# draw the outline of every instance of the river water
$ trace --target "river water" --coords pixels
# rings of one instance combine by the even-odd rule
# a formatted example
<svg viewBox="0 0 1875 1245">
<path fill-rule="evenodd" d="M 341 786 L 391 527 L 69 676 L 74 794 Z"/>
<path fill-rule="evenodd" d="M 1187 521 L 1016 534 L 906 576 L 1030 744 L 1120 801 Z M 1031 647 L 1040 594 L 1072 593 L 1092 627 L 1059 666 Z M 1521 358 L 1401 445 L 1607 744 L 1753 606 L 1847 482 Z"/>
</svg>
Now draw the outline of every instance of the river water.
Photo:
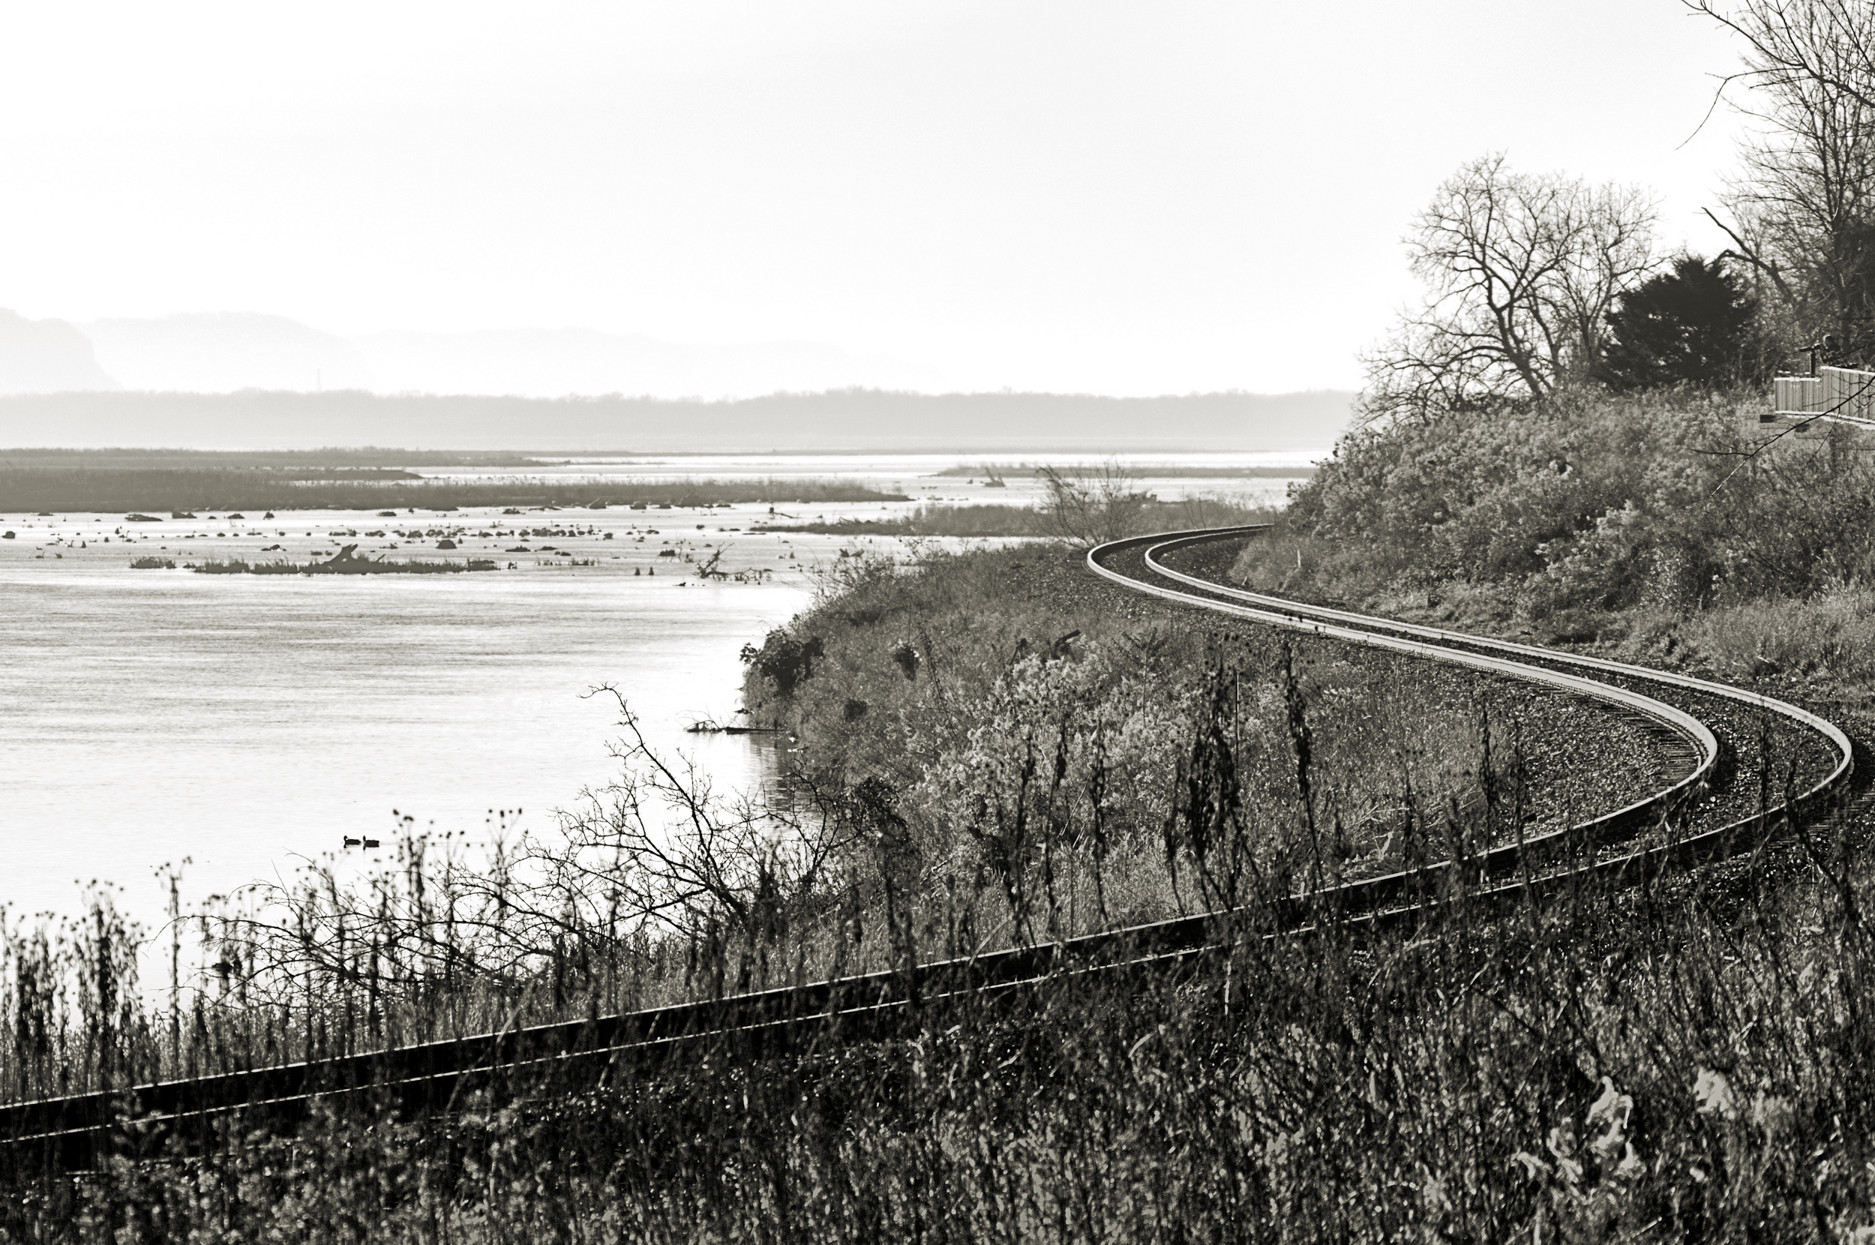
<svg viewBox="0 0 1875 1245">
<path fill-rule="evenodd" d="M 742 670 L 737 653 L 810 602 L 810 568 L 836 557 L 851 539 L 749 532 L 769 518 L 766 505 L 689 511 L 462 512 L 383 519 L 371 513 L 281 511 L 268 521 L 222 516 L 126 524 L 124 515 L 0 515 L 16 538 L 0 541 L 0 829 L 7 851 L 0 901 L 15 912 L 75 911 L 90 879 L 117 885 L 128 911 L 154 918 L 165 899 L 155 871 L 188 858 L 184 891 L 195 898 L 290 872 L 297 860 L 339 851 L 345 836 L 390 838 L 401 818 L 441 831 L 549 831 L 556 812 L 615 774 L 620 709 L 603 684 L 623 695 L 654 749 L 693 760 L 718 789 L 758 787 L 773 770 L 772 743 L 752 737 L 687 733 L 695 721 L 734 722 Z M 573 463 L 553 470 L 638 478 L 845 477 L 899 490 L 920 501 L 1034 500 L 1024 481 L 986 495 L 977 481 L 935 475 L 956 457 L 762 457 Z M 503 570 L 453 576 L 194 575 L 182 564 L 212 558 L 307 558 L 356 541 L 370 554 L 401 546 L 391 557 L 496 557 Z M 1279 499 L 1283 481 L 1176 477 L 1171 465 L 1155 490 Z M 905 505 L 782 507 L 800 518 L 874 517 Z M 458 554 L 436 555 L 433 541 L 396 537 L 419 526 L 464 529 Z M 1270 456 L 1179 455 L 1179 462 L 1219 470 Z M 693 561 L 721 551 L 721 568 L 743 581 L 696 580 Z M 173 558 L 178 569 L 130 569 L 132 557 Z M 501 535 L 552 528 L 564 536 Z"/>
</svg>

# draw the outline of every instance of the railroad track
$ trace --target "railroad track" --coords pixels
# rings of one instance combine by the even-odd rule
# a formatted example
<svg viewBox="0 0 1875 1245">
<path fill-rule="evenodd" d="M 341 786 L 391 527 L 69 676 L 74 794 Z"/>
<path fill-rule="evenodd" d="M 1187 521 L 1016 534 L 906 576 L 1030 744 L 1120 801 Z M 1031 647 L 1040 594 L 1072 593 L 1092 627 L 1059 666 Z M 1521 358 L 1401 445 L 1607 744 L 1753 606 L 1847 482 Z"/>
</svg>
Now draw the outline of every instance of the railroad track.
<svg viewBox="0 0 1875 1245">
<path fill-rule="evenodd" d="M 1216 573 L 1200 574 L 1180 562 L 1255 536 L 1265 525 L 1162 535 L 1117 542 L 1091 551 L 1088 561 L 1095 573 L 1135 589 L 1269 625 L 1361 643 L 1418 646 L 1421 654 L 1439 660 L 1486 656 L 1498 672 L 1523 679 L 1540 670 L 1565 672 L 1676 706 L 1722 733 L 1735 770 L 1718 792 L 1709 792 L 1687 821 L 1695 829 L 1650 859 L 1656 870 L 1669 862 L 1696 863 L 1700 854 L 1732 855 L 1726 845 L 1747 831 L 1757 835 L 1787 816 L 1809 816 L 1846 794 L 1853 771 L 1853 746 L 1837 726 L 1796 705 L 1718 682 L 1602 658 L 1312 605 L 1224 584 Z M 1760 755 L 1772 744 L 1788 766 L 1777 773 L 1778 755 Z M 1618 869 L 1624 856 L 1606 859 L 1607 869 Z M 1582 826 L 1561 833 L 1579 840 Z"/>
<path fill-rule="evenodd" d="M 1329 920 L 1384 926 L 1422 917 L 1462 892 L 1470 912 L 1507 906 L 1590 879 L 1638 880 L 1756 850 L 1780 823 L 1824 812 L 1846 793 L 1852 766 L 1851 742 L 1834 724 L 1782 701 L 1688 676 L 1313 606 L 1218 583 L 1182 561 L 1254 535 L 1258 528 L 1227 528 L 1128 539 L 1097 547 L 1086 558 L 1090 571 L 1131 590 L 1244 621 L 1528 681 L 1615 706 L 1672 741 L 1681 772 L 1648 797 L 1582 823 L 1448 860 L 1299 894 L 1257 910 L 1254 927 L 1268 934 L 1294 933 Z M 210 1140 L 218 1122 L 238 1113 L 243 1126 L 291 1126 L 318 1101 L 360 1096 L 409 1111 L 449 1109 L 476 1092 L 556 1076 L 583 1083 L 644 1071 L 712 1046 L 749 1057 L 890 1035 L 916 1027 L 923 1006 L 964 997 L 976 1004 L 1017 997 L 1065 973 L 1164 970 L 1219 951 L 1231 914 L 1206 914 L 896 971 L 328 1060 L 0 1106 L 0 1158 L 53 1170 L 83 1170 L 117 1149 L 145 1150 L 164 1137 Z M 1798 788 L 1772 802 L 1762 781 L 1754 798 L 1713 798 L 1713 787 L 1739 788 L 1740 774 L 1716 781 L 1728 752 L 1750 747 L 1745 718 L 1807 742 L 1809 756 Z"/>
</svg>

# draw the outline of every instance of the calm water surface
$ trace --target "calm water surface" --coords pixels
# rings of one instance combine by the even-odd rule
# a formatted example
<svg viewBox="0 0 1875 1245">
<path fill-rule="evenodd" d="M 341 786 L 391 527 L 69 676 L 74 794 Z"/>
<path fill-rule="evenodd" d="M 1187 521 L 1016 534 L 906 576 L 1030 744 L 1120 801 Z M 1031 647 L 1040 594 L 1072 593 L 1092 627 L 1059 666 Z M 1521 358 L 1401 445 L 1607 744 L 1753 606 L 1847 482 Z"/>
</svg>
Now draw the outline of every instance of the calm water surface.
<svg viewBox="0 0 1875 1245">
<path fill-rule="evenodd" d="M 478 832 L 508 809 L 507 826 L 550 831 L 554 813 L 617 772 L 608 746 L 620 737 L 616 702 L 587 693 L 605 683 L 623 692 L 654 748 L 693 757 L 719 788 L 757 788 L 773 768 L 759 740 L 685 733 L 697 719 L 729 721 L 740 702 L 738 650 L 807 605 L 812 585 L 804 568 L 832 559 L 847 540 L 751 533 L 767 506 L 728 510 L 406 514 L 282 512 L 272 521 L 221 515 L 127 525 L 124 515 L 0 516 L 16 539 L 0 541 L 0 824 L 7 850 L 0 901 L 15 911 L 76 910 L 85 878 L 119 883 L 129 910 L 153 918 L 164 902 L 153 871 L 190 856 L 185 889 L 196 897 L 291 871 L 296 859 L 336 851 L 345 835 L 390 837 L 399 814 L 440 829 Z M 568 465 L 597 475 L 859 477 L 923 501 L 1032 501 L 1031 481 L 986 493 L 977 481 L 930 475 L 955 462 L 902 455 L 879 461 L 763 458 Z M 308 577 L 191 574 L 182 564 L 212 558 L 305 560 L 351 542 L 391 557 L 493 557 L 501 571 L 443 576 Z M 1283 482 L 1153 479 L 1161 497 L 1196 491 L 1279 498 Z M 783 506 L 801 518 L 880 515 L 875 504 Z M 752 582 L 696 581 L 693 564 L 720 550 L 723 568 Z M 177 570 L 130 570 L 135 556 L 174 558 Z M 1180 461 L 1229 465 L 1247 456 L 1182 455 Z M 460 541 L 456 554 L 434 552 L 444 528 Z"/>
<path fill-rule="evenodd" d="M 104 878 L 157 901 L 151 870 L 188 855 L 191 891 L 221 890 L 286 869 L 292 858 L 338 848 L 344 835 L 390 835 L 394 809 L 442 829 L 479 829 L 495 810 L 521 810 L 520 825 L 550 828 L 551 812 L 616 772 L 607 745 L 620 736 L 616 701 L 586 694 L 606 682 L 624 694 L 656 748 L 693 754 L 721 786 L 758 786 L 763 757 L 750 738 L 685 734 L 683 727 L 703 717 L 728 721 L 740 702 L 738 649 L 804 606 L 809 592 L 799 576 L 760 584 L 714 584 L 637 577 L 588 568 L 422 577 L 201 576 L 182 571 L 131 571 L 121 553 L 93 559 L 75 551 L 64 559 L 0 562 L 0 814 L 9 848 L 2 899 L 17 910 L 76 906 L 75 879 Z"/>
</svg>

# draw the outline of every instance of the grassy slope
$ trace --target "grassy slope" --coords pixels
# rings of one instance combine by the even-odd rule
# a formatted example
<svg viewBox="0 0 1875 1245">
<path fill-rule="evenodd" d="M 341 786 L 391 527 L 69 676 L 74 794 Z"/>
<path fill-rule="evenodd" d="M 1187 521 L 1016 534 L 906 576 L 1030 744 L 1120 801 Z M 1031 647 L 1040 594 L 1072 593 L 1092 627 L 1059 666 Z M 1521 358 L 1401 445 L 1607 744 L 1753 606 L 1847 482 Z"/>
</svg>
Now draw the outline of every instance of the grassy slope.
<svg viewBox="0 0 1875 1245">
<path fill-rule="evenodd" d="M 1247 549 L 1235 572 L 1243 580 L 1316 599 L 1340 601 L 1406 617 L 1602 649 L 1632 659 L 1698 669 L 1736 680 L 1771 675 L 1817 676 L 1818 689 L 1860 693 L 1875 683 L 1875 630 L 1864 607 L 1875 572 L 1875 467 L 1864 439 L 1848 429 L 1825 427 L 1768 441 L 1755 422 L 1758 394 L 1569 397 L 1541 409 L 1458 413 L 1425 425 L 1375 429 L 1350 436 L 1312 481 L 1300 488 L 1278 531 Z"/>
</svg>

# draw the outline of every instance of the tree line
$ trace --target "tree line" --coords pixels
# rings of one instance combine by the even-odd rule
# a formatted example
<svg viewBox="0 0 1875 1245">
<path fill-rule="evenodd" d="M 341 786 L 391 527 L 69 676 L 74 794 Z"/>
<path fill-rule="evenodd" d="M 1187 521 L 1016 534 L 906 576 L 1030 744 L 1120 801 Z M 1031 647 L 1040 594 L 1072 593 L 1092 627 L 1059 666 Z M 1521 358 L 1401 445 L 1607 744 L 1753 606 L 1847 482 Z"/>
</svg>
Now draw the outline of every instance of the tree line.
<svg viewBox="0 0 1875 1245">
<path fill-rule="evenodd" d="M 1405 244 L 1425 295 L 1363 360 L 1368 374 L 1361 412 L 1370 421 L 1549 398 L 1582 385 L 1629 391 L 1686 385 L 1712 389 L 1762 384 L 1775 372 L 1819 362 L 1849 365 L 1875 358 L 1875 9 L 1857 0 L 1682 0 L 1689 9 L 1730 29 L 1742 45 L 1741 66 L 1721 80 L 1719 101 L 1751 119 L 1737 171 L 1705 211 L 1730 244 L 1713 256 L 1661 254 L 1656 235 L 1656 205 L 1643 188 L 1514 170 L 1501 152 L 1470 161 L 1448 178 L 1410 226 Z"/>
</svg>

